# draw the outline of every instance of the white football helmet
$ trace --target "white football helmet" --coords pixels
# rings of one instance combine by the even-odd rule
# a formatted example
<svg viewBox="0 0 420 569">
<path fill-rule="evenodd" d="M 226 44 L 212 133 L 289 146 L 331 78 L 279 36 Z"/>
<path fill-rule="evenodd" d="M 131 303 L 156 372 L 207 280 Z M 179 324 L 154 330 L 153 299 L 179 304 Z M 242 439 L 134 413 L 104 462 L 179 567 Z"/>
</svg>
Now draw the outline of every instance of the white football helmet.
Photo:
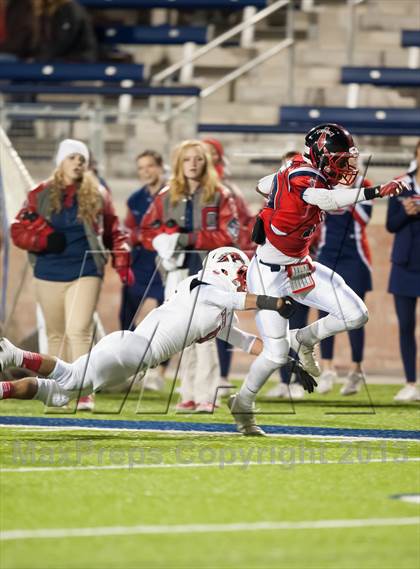
<svg viewBox="0 0 420 569">
<path fill-rule="evenodd" d="M 225 275 L 229 280 L 234 290 L 243 292 L 246 291 L 246 275 L 249 264 L 249 260 L 245 253 L 234 247 L 220 247 L 209 252 L 203 264 L 203 268 L 206 270 L 210 270 L 218 274 Z"/>
</svg>

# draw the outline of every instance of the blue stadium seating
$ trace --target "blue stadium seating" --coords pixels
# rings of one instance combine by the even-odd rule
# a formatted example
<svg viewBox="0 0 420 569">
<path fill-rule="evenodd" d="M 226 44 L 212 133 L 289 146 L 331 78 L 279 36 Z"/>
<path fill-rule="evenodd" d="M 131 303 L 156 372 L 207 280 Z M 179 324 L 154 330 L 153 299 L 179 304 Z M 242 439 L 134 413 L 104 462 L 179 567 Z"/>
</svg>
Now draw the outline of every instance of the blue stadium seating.
<svg viewBox="0 0 420 569">
<path fill-rule="evenodd" d="M 401 40 L 401 46 L 404 47 L 420 47 L 420 30 L 404 30 L 402 31 Z"/>
<path fill-rule="evenodd" d="M 352 109 L 345 107 L 322 107 L 300 106 L 281 106 L 280 111 L 280 125 L 299 128 L 301 132 L 305 131 L 320 123 L 331 122 L 342 124 L 355 134 L 396 135 L 415 135 L 420 133 L 420 109 L 412 108 L 387 108 L 361 107 Z"/>
<path fill-rule="evenodd" d="M 267 6 L 268 0 L 78 0 L 83 6 L 99 9 L 112 9 L 155 8 L 188 9 L 241 9 L 247 6 L 253 6 L 259 8 L 263 8 Z"/>
<path fill-rule="evenodd" d="M 117 96 L 128 94 L 138 97 L 161 96 L 169 96 L 198 97 L 201 90 L 196 87 L 161 87 L 139 86 L 130 87 L 116 86 L 77 85 L 67 84 L 52 85 L 48 84 L 30 83 L 22 84 L 0 84 L 0 93 L 9 94 L 51 94 L 78 95 L 91 94 Z"/>
<path fill-rule="evenodd" d="M 405 108 L 399 109 L 362 108 L 350 109 L 346 107 L 320 107 L 298 106 L 285 106 L 280 108 L 280 120 L 278 125 L 222 124 L 199 124 L 199 131 L 203 133 L 213 132 L 224 133 L 244 133 L 267 134 L 296 133 L 304 133 L 314 126 L 324 122 L 333 122 L 341 124 L 346 127 L 354 134 L 394 136 L 409 135 L 417 136 L 420 132 L 420 109 L 409 109 Z"/>
<path fill-rule="evenodd" d="M 0 80 L 27 81 L 44 81 L 48 82 L 63 81 L 92 81 L 117 82 L 125 80 L 129 80 L 137 82 L 141 82 L 145 81 L 145 67 L 141 64 L 127 64 L 81 63 L 28 63 L 20 62 L 16 63 L 12 62 L 0 62 Z"/>
<path fill-rule="evenodd" d="M 341 73 L 341 82 L 345 84 L 355 83 L 356 84 L 371 84 L 377 86 L 412 87 L 420 87 L 420 73 L 418 69 L 386 67 L 343 67 Z"/>
<path fill-rule="evenodd" d="M 156 26 L 134 26 L 110 25 L 102 27 L 96 27 L 95 31 L 100 42 L 107 44 L 162 44 L 179 45 L 188 42 L 193 42 L 201 45 L 206 44 L 209 40 L 209 28 L 205 26 L 183 26 L 179 27 L 166 25 Z"/>
</svg>

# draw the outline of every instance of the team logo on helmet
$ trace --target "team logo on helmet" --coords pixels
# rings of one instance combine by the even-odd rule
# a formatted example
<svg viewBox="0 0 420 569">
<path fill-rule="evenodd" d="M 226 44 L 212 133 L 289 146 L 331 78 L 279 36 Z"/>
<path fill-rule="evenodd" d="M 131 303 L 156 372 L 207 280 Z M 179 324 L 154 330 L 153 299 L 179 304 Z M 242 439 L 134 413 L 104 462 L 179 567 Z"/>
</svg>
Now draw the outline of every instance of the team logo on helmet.
<svg viewBox="0 0 420 569">
<path fill-rule="evenodd" d="M 314 166 L 319 169 L 331 185 L 343 184 L 349 186 L 353 184 L 358 174 L 357 160 L 359 153 L 357 148 L 354 144 L 352 137 L 346 129 L 338 125 L 330 123 L 317 126 L 310 130 L 305 139 L 307 149 L 306 151 Z"/>
</svg>

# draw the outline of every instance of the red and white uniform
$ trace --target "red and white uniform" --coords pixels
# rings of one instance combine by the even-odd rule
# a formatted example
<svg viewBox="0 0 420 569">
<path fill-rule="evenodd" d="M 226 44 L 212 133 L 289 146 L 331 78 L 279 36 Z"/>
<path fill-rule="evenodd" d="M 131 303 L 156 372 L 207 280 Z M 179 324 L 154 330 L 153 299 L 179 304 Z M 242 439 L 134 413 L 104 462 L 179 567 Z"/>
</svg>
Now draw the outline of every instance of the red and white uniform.
<svg viewBox="0 0 420 569">
<path fill-rule="evenodd" d="M 302 304 L 327 312 L 328 316 L 318 321 L 311 329 L 313 343 L 341 331 L 359 327 L 367 321 L 367 309 L 363 302 L 346 284 L 342 277 L 330 269 L 316 262 L 312 262 L 315 269 L 312 275 L 314 287 L 298 294 L 292 292 L 286 266 L 310 260 L 309 249 L 313 237 L 324 217 L 324 211 L 330 211 L 364 199 L 357 188 L 350 189 L 346 188 L 333 189 L 320 171 L 313 166 L 311 162 L 301 155 L 296 155 L 293 159 L 285 164 L 276 174 L 265 177 L 258 184 L 259 190 L 268 195 L 267 203 L 260 215 L 263 221 L 266 238 L 265 244 L 258 246 L 256 253 L 248 269 L 247 282 L 249 293 L 282 296 L 289 295 Z M 277 314 L 262 310 L 257 313 L 256 320 L 258 328 L 264 342 L 263 356 L 278 366 L 287 363 L 289 347 L 288 332 L 288 321 Z"/>
</svg>

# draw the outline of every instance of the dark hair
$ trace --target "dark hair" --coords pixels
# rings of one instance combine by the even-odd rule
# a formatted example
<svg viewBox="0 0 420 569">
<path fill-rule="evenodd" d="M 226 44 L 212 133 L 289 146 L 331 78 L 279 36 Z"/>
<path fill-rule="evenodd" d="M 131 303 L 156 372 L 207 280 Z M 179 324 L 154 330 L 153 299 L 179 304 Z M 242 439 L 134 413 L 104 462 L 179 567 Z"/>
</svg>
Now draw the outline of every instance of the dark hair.
<svg viewBox="0 0 420 569">
<path fill-rule="evenodd" d="M 145 150 L 137 156 L 136 161 L 137 162 L 140 158 L 147 157 L 151 157 L 155 160 L 156 164 L 160 167 L 163 167 L 163 158 L 161 154 L 156 151 L 152 150 Z"/>
</svg>

